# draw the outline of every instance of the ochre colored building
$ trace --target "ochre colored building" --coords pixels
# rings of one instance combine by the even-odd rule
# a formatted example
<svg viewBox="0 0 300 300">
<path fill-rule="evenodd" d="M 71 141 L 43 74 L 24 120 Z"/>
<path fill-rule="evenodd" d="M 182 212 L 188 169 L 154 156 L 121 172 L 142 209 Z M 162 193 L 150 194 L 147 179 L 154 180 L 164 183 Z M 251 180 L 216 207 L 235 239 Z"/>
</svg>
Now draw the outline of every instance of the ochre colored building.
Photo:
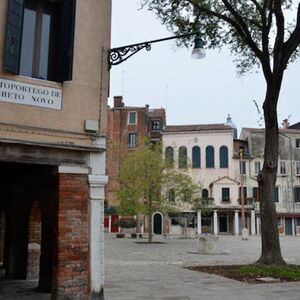
<svg viewBox="0 0 300 300">
<path fill-rule="evenodd" d="M 52 299 L 100 299 L 103 289 L 104 272 L 103 263 L 103 222 L 104 190 L 107 179 L 105 172 L 106 139 L 105 135 L 108 87 L 108 69 L 107 60 L 110 43 L 111 0 L 95 0 L 83 1 L 67 0 L 61 1 L 51 0 L 0 0 L 0 183 L 1 187 L 0 204 L 0 264 L 3 264 L 4 274 L 8 279 L 38 279 L 38 287 L 42 291 L 51 293 Z"/>
</svg>

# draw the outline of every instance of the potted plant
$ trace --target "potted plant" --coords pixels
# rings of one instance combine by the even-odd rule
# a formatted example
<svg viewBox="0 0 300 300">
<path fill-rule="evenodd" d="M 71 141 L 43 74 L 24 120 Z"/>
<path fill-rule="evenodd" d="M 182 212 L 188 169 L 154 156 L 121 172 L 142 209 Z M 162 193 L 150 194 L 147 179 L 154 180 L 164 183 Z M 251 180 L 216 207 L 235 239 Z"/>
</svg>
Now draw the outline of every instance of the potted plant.
<svg viewBox="0 0 300 300">
<path fill-rule="evenodd" d="M 121 228 L 121 232 L 116 234 L 117 238 L 124 238 L 125 236 L 124 229 L 128 229 L 135 228 L 136 226 L 136 220 L 130 219 L 120 219 L 115 222 L 115 225 Z M 133 232 L 130 233 L 133 234 Z M 136 233 L 135 234 L 136 236 Z"/>
</svg>

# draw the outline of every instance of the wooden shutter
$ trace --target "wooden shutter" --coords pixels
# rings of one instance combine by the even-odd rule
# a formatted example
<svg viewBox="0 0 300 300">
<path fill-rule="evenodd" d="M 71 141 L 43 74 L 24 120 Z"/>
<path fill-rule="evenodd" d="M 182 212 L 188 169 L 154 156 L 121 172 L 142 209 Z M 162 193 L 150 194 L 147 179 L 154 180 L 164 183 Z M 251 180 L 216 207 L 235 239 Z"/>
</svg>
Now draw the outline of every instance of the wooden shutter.
<svg viewBox="0 0 300 300">
<path fill-rule="evenodd" d="M 9 3 L 8 16 L 7 20 L 6 35 L 5 47 L 4 58 L 4 63 L 3 68 L 8 71 L 17 74 L 19 73 L 20 54 L 22 33 L 23 17 L 23 8 L 24 0 L 10 0 Z"/>
<path fill-rule="evenodd" d="M 60 30 L 59 49 L 59 64 L 58 81 L 61 82 L 65 81 L 72 80 L 73 59 L 74 37 L 75 22 L 76 4 L 76 0 L 63 0 L 61 6 Z"/>
</svg>

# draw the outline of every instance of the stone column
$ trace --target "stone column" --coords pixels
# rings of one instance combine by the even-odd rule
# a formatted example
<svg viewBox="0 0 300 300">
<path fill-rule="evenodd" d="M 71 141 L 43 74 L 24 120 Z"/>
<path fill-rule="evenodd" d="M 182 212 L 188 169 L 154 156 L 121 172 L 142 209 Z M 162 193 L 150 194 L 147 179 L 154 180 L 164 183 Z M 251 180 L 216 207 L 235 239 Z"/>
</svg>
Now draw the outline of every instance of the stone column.
<svg viewBox="0 0 300 300">
<path fill-rule="evenodd" d="M 103 299 L 104 283 L 104 210 L 105 190 L 105 186 L 108 181 L 108 178 L 105 174 L 105 163 L 106 159 L 105 152 L 99 153 L 90 153 L 90 162 L 91 175 L 89 175 L 90 197 L 90 273 L 90 277 L 91 299 Z M 100 139 L 96 142 L 101 146 L 105 145 L 105 140 Z"/>
<path fill-rule="evenodd" d="M 255 210 L 251 210 L 251 235 L 256 235 L 255 222 Z"/>
<path fill-rule="evenodd" d="M 112 224 L 111 223 L 112 219 L 111 221 L 112 217 L 113 216 L 109 215 L 109 219 L 108 228 L 108 232 L 111 233 L 111 226 Z"/>
<path fill-rule="evenodd" d="M 104 277 L 104 204 L 105 192 L 104 188 L 107 181 L 107 176 L 95 175 L 89 175 L 90 197 L 90 258 L 91 278 L 91 291 L 92 295 L 91 299 L 99 299 L 100 295 L 103 291 Z"/>
<path fill-rule="evenodd" d="M 200 209 L 197 213 L 197 234 L 200 235 L 202 234 L 202 220 L 201 215 L 201 211 Z"/>
<path fill-rule="evenodd" d="M 234 213 L 234 233 L 235 235 L 239 235 L 239 214 L 238 216 L 239 211 L 236 210 Z"/>
<path fill-rule="evenodd" d="M 259 236 L 260 232 L 260 217 L 258 216 L 257 215 L 256 222 L 257 233 Z"/>
<path fill-rule="evenodd" d="M 292 221 L 292 235 L 296 235 L 295 232 L 295 219 L 293 216 Z"/>
<path fill-rule="evenodd" d="M 214 235 L 218 235 L 218 221 L 217 210 L 214 210 L 213 217 L 213 233 Z"/>
</svg>

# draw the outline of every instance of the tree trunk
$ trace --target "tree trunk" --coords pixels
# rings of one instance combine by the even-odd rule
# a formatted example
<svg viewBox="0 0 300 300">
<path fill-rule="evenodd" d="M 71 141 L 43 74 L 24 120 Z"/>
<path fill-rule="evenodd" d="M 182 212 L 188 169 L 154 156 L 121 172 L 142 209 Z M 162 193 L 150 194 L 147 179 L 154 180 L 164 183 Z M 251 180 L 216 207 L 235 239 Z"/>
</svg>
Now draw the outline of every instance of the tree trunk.
<svg viewBox="0 0 300 300">
<path fill-rule="evenodd" d="M 153 237 L 152 228 L 152 201 L 151 196 L 149 196 L 148 203 L 148 243 L 152 243 L 152 235 Z"/>
<path fill-rule="evenodd" d="M 263 108 L 264 109 L 265 125 L 265 138 L 264 161 L 263 169 L 258 177 L 260 206 L 261 222 L 261 229 L 262 249 L 261 256 L 257 263 L 269 265 L 274 264 L 278 265 L 285 264 L 281 252 L 277 223 L 277 219 L 275 201 L 275 187 L 277 175 L 279 138 L 279 133 L 277 115 L 277 104 L 282 81 L 283 71 L 281 74 L 273 75 L 271 79 L 267 81 L 267 90 Z"/>
</svg>

